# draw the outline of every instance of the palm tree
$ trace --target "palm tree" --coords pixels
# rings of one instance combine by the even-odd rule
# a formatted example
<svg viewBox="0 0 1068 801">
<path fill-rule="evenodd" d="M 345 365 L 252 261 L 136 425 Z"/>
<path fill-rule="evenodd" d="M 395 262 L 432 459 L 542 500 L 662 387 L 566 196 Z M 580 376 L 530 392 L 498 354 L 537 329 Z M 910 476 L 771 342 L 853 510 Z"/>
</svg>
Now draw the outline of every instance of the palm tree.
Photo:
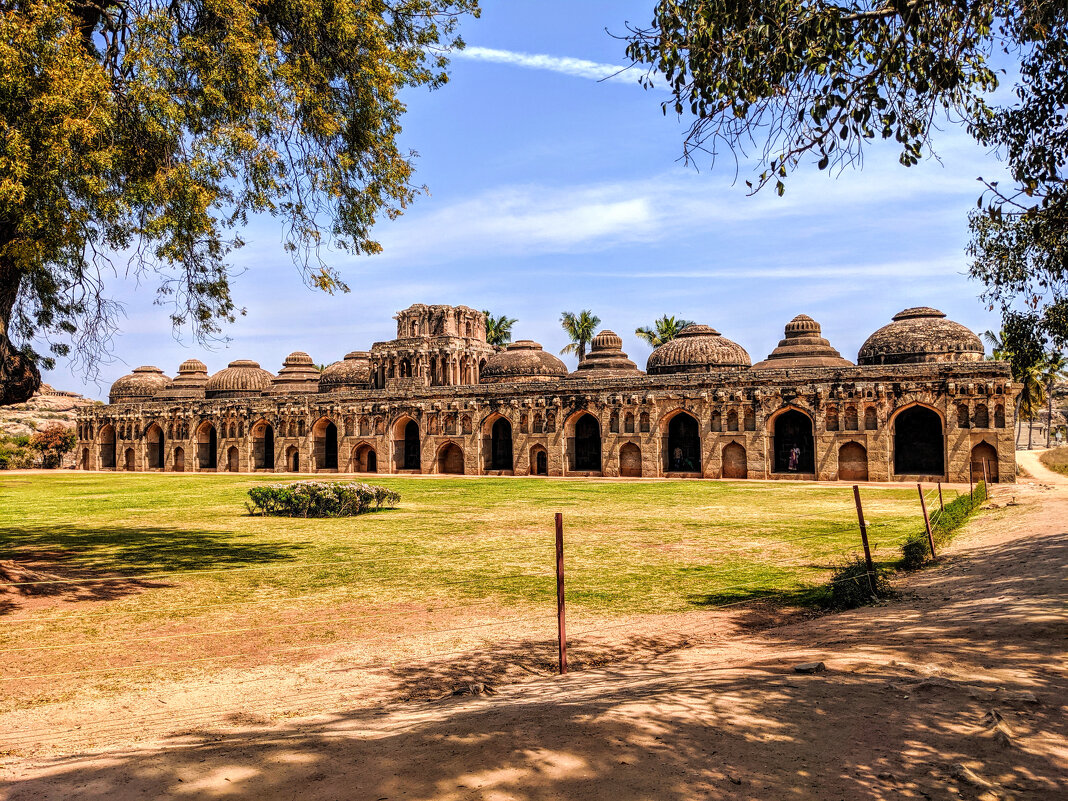
<svg viewBox="0 0 1068 801">
<path fill-rule="evenodd" d="M 1020 388 L 1017 400 L 1017 440 L 1019 436 L 1022 419 L 1026 417 L 1029 423 L 1028 451 L 1033 448 L 1033 428 L 1032 423 L 1045 402 L 1045 389 L 1042 377 L 1042 363 L 1030 367 L 1021 369 L 1021 374 L 1018 381 Z"/>
<path fill-rule="evenodd" d="M 587 345 L 591 342 L 596 332 L 596 328 L 600 323 L 600 319 L 589 310 L 583 310 L 577 315 L 571 312 L 562 312 L 560 321 L 563 328 L 572 341 L 560 351 L 561 355 L 570 354 L 576 354 L 580 363 L 585 359 Z"/>
<path fill-rule="evenodd" d="M 992 351 L 992 355 L 987 359 L 997 361 L 1011 361 L 1011 354 L 1009 353 L 1005 344 L 1005 334 L 1004 330 L 998 333 L 988 330 L 984 332 L 983 337 L 991 347 Z"/>
<path fill-rule="evenodd" d="M 658 347 L 674 339 L 685 327 L 694 324 L 692 320 L 678 319 L 672 316 L 665 315 L 654 321 L 654 328 L 640 327 L 635 330 L 635 334 L 654 348 Z"/>
<path fill-rule="evenodd" d="M 1045 387 L 1048 406 L 1048 419 L 1046 445 L 1048 449 L 1051 445 L 1051 438 L 1053 426 L 1053 392 L 1055 383 L 1061 380 L 1068 379 L 1068 360 L 1064 353 L 1050 350 L 1040 368 L 1040 375 Z"/>
<path fill-rule="evenodd" d="M 484 310 L 483 313 L 485 317 L 486 325 L 487 340 L 488 344 L 495 346 L 504 346 L 511 342 L 512 330 L 512 326 L 518 321 L 513 318 L 507 318 L 504 314 L 496 318 L 489 310 Z"/>
</svg>

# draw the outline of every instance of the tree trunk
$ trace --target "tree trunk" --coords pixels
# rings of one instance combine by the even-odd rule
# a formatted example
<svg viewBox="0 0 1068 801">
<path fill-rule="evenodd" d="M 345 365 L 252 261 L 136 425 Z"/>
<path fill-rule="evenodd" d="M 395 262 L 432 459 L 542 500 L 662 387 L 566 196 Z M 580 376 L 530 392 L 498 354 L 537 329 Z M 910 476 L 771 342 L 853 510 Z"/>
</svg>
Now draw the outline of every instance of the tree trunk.
<svg viewBox="0 0 1068 801">
<path fill-rule="evenodd" d="M 1051 446 L 1051 440 L 1053 417 L 1052 418 L 1053 406 L 1053 392 L 1054 382 L 1051 376 L 1047 383 L 1048 414 L 1047 427 L 1046 447 L 1048 450 Z"/>
<path fill-rule="evenodd" d="M 0 261 L 0 406 L 23 402 L 29 399 L 41 385 L 41 377 L 38 369 L 34 363 L 14 346 L 9 337 L 9 329 L 13 310 L 22 278 L 22 272 L 9 262 Z"/>
<path fill-rule="evenodd" d="M 580 364 L 585 360 L 586 343 L 580 340 L 578 343 L 578 360 Z"/>
<path fill-rule="evenodd" d="M 1022 417 L 1021 413 L 1022 403 L 1022 392 L 1017 395 L 1016 402 L 1016 411 L 1015 415 L 1016 419 L 1016 434 L 1014 444 L 1014 450 L 1019 448 L 1019 442 L 1022 429 Z"/>
</svg>

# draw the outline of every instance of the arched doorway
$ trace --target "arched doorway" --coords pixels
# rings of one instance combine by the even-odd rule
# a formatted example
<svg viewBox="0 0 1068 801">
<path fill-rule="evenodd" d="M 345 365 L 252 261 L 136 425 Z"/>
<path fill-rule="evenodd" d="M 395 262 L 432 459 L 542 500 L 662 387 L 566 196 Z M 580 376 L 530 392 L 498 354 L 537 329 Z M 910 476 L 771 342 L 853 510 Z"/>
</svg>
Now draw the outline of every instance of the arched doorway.
<svg viewBox="0 0 1068 801">
<path fill-rule="evenodd" d="M 164 436 L 162 428 L 154 422 L 145 433 L 147 455 L 148 469 L 155 470 L 163 470 L 165 465 Z"/>
<path fill-rule="evenodd" d="M 262 419 L 254 427 L 252 432 L 253 440 L 253 459 L 254 469 L 265 470 L 273 470 L 275 466 L 275 438 L 273 425 Z"/>
<path fill-rule="evenodd" d="M 930 408 L 919 406 L 913 406 L 904 410 L 894 418 L 894 473 L 900 475 L 943 475 L 945 471 L 944 453 L 945 449 L 942 422 L 938 414 Z"/>
<path fill-rule="evenodd" d="M 218 437 L 216 429 L 211 423 L 204 422 L 197 431 L 198 465 L 200 469 L 217 469 Z"/>
<path fill-rule="evenodd" d="M 856 442 L 847 442 L 840 447 L 838 457 L 838 479 L 844 481 L 868 481 L 868 463 L 866 447 Z"/>
<path fill-rule="evenodd" d="M 316 469 L 325 470 L 338 470 L 338 430 L 336 424 L 328 418 L 322 418 L 313 425 L 314 449 L 314 461 Z"/>
<path fill-rule="evenodd" d="M 377 472 L 377 456 L 375 450 L 367 443 L 361 445 L 354 451 L 352 459 L 352 468 L 354 472 L 365 473 L 373 473 Z"/>
<path fill-rule="evenodd" d="M 173 468 L 174 472 L 185 472 L 185 457 L 184 450 L 181 446 L 175 449 L 174 455 Z"/>
<path fill-rule="evenodd" d="M 699 424 L 694 417 L 685 412 L 679 412 L 672 417 L 668 424 L 666 443 L 664 469 L 668 471 L 681 472 L 701 472 L 701 448 Z"/>
<path fill-rule="evenodd" d="M 291 472 L 298 473 L 300 472 L 300 466 L 299 451 L 296 446 L 290 446 L 286 449 L 285 460 L 286 469 Z"/>
<path fill-rule="evenodd" d="M 115 469 L 116 465 L 116 434 L 114 426 L 107 424 L 100 429 L 100 442 L 99 449 L 101 469 Z"/>
<path fill-rule="evenodd" d="M 638 445 L 634 443 L 626 443 L 620 448 L 619 455 L 619 468 L 620 476 L 627 477 L 642 477 L 642 462 L 641 451 Z"/>
<path fill-rule="evenodd" d="M 547 450 L 543 447 L 539 445 L 531 448 L 530 455 L 530 468 L 531 474 L 544 476 L 548 474 L 547 465 Z"/>
<path fill-rule="evenodd" d="M 235 446 L 231 446 L 227 452 L 227 470 L 230 472 L 239 472 L 239 449 Z"/>
<path fill-rule="evenodd" d="M 437 472 L 441 474 L 464 474 L 464 458 L 463 453 L 460 447 L 454 443 L 449 442 L 442 446 L 438 453 L 437 466 Z"/>
<path fill-rule="evenodd" d="M 421 470 L 421 460 L 420 433 L 418 424 L 411 418 L 397 422 L 394 430 L 395 460 L 401 470 Z"/>
<path fill-rule="evenodd" d="M 602 470 L 601 451 L 601 438 L 599 422 L 593 415 L 586 413 L 579 418 L 575 425 L 575 435 L 573 439 L 573 466 L 574 471 L 597 472 Z"/>
<path fill-rule="evenodd" d="M 124 469 L 127 471 L 135 471 L 135 456 L 133 448 L 127 448 L 124 453 Z"/>
<path fill-rule="evenodd" d="M 793 408 L 778 415 L 774 422 L 773 447 L 774 458 L 773 473 L 815 473 L 814 441 L 812 419 Z"/>
<path fill-rule="evenodd" d="M 724 446 L 722 450 L 722 477 L 726 479 L 744 479 L 748 477 L 747 457 L 746 450 L 741 444 L 732 442 Z"/>
<path fill-rule="evenodd" d="M 82 470 L 89 470 L 90 452 L 88 448 L 83 448 L 80 461 L 80 466 Z"/>
<path fill-rule="evenodd" d="M 975 480 L 988 480 L 992 483 L 999 483 L 998 456 L 996 449 L 990 444 L 984 441 L 973 446 L 971 453 L 971 473 Z"/>
<path fill-rule="evenodd" d="M 490 462 L 489 469 L 503 471 L 513 470 L 512 426 L 506 418 L 500 417 L 494 421 L 491 428 L 490 445 Z"/>
</svg>

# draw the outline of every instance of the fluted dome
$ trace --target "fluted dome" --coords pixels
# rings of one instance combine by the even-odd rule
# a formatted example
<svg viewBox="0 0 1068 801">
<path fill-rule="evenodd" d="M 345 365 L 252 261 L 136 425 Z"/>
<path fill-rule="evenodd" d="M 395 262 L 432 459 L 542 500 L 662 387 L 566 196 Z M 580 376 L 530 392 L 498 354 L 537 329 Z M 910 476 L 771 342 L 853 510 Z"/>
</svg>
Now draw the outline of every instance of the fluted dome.
<svg viewBox="0 0 1068 801">
<path fill-rule="evenodd" d="M 943 312 L 929 307 L 917 307 L 904 310 L 893 317 L 893 322 L 877 330 L 865 342 L 859 351 L 858 360 L 859 365 L 874 365 L 961 361 L 981 361 L 984 357 L 984 348 L 979 337 L 965 326 L 947 319 Z"/>
<path fill-rule="evenodd" d="M 643 375 L 642 373 L 622 350 L 622 340 L 615 332 L 606 329 L 597 334 L 591 342 L 591 349 L 575 371 L 569 374 L 569 378 L 584 378 L 592 379 L 610 377 L 622 377 Z"/>
<path fill-rule="evenodd" d="M 188 359 L 179 366 L 178 374 L 169 387 L 162 390 L 156 395 L 156 399 L 163 400 L 197 399 L 205 397 L 205 386 L 208 380 L 207 367 L 203 362 L 197 359 Z"/>
<path fill-rule="evenodd" d="M 290 354 L 285 360 L 279 374 L 272 379 L 272 384 L 268 393 L 273 395 L 303 393 L 313 393 L 318 391 L 321 374 L 310 355 L 299 351 Z"/>
<path fill-rule="evenodd" d="M 747 368 L 752 364 L 748 352 L 735 342 L 722 336 L 718 331 L 706 325 L 692 324 L 682 329 L 675 338 L 655 349 L 647 361 L 647 370 L 650 375 L 658 375 L 680 373 L 706 373 L 724 370 Z"/>
<path fill-rule="evenodd" d="M 318 392 L 329 392 L 350 389 L 368 389 L 370 378 L 370 358 L 367 352 L 354 351 L 346 354 L 343 361 L 336 362 L 326 367 L 319 379 Z"/>
<path fill-rule="evenodd" d="M 130 374 L 121 377 L 112 384 L 109 393 L 109 399 L 110 403 L 142 402 L 150 399 L 160 391 L 170 386 L 171 380 L 156 366 L 142 366 L 137 368 Z"/>
<path fill-rule="evenodd" d="M 230 363 L 228 367 L 212 375 L 205 384 L 206 398 L 230 398 L 261 394 L 271 387 L 274 376 L 261 368 L 257 362 L 249 360 L 237 360 Z"/>
<path fill-rule="evenodd" d="M 820 324 L 809 316 L 801 314 L 796 316 L 785 327 L 785 337 L 765 360 L 755 365 L 753 369 L 783 369 L 837 367 L 849 367 L 854 365 L 831 346 L 828 340 L 822 337 Z"/>
<path fill-rule="evenodd" d="M 496 352 L 488 358 L 480 373 L 480 383 L 532 382 L 558 379 L 567 376 L 568 372 L 564 363 L 552 354 L 545 352 L 540 344 L 529 340 L 521 340 L 509 344 L 504 350 Z"/>
</svg>

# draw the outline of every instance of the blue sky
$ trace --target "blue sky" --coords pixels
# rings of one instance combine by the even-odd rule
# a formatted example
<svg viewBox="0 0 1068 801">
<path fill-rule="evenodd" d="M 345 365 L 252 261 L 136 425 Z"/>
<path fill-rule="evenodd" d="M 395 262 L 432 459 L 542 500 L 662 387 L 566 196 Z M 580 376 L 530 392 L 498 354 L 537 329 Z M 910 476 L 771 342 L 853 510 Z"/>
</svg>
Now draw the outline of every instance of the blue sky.
<svg viewBox="0 0 1068 801">
<path fill-rule="evenodd" d="M 738 342 L 758 361 L 775 346 L 787 321 L 800 312 L 815 317 L 834 346 L 852 360 L 866 336 L 908 306 L 933 305 L 977 331 L 998 327 L 998 318 L 976 299 L 982 287 L 966 279 L 967 213 L 980 193 L 977 176 L 997 176 L 999 165 L 960 130 L 948 127 L 935 139 L 939 158 L 909 169 L 898 166 L 896 148 L 872 147 L 862 169 L 831 177 L 811 167 L 790 179 L 783 199 L 768 191 L 747 198 L 744 182 L 754 167 L 743 163 L 736 183 L 733 160 L 691 169 L 678 162 L 685 124 L 660 112 L 661 92 L 640 89 L 635 72 L 598 82 L 624 61 L 624 44 L 604 31 L 623 34 L 625 21 L 644 23 L 651 17 L 652 0 L 486 0 L 482 18 L 463 26 L 469 50 L 454 59 L 449 84 L 439 91 L 409 90 L 403 145 L 418 151 L 417 180 L 430 188 L 399 221 L 382 221 L 376 232 L 386 252 L 368 259 L 327 252 L 353 288 L 350 294 L 329 296 L 306 289 L 281 244 L 279 224 L 269 219 L 254 220 L 244 234 L 249 244 L 236 254 L 235 298 L 248 312 L 227 330 L 231 341 L 206 348 L 172 332 L 165 309 L 154 305 L 154 286 L 118 277 L 109 286 L 126 309 L 112 364 L 101 365 L 99 382 L 89 381 L 62 362 L 45 379 L 57 387 L 105 398 L 110 382 L 141 364 L 154 364 L 173 376 L 180 362 L 196 355 L 214 371 L 239 358 L 250 358 L 276 373 L 288 352 L 304 349 L 322 364 L 395 335 L 394 312 L 416 302 L 464 304 L 517 318 L 514 337 L 535 339 L 555 353 L 567 343 L 558 321 L 561 311 L 589 308 L 624 339 L 624 348 L 642 367 L 650 351 L 632 333 L 665 312 L 711 325 Z"/>
</svg>

